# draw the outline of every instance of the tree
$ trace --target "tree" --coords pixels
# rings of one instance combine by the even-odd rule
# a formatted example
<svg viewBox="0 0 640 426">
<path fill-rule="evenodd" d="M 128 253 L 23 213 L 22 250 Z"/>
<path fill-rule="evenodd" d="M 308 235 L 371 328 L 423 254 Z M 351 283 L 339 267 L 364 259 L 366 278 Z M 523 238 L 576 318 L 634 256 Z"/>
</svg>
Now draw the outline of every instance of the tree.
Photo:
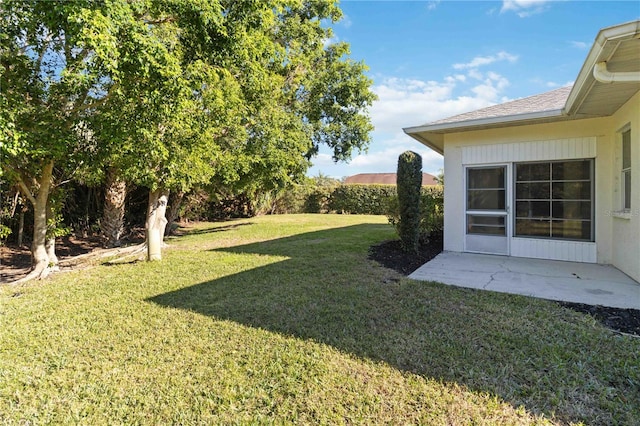
<svg viewBox="0 0 640 426">
<path fill-rule="evenodd" d="M 259 198 L 254 194 L 277 191 L 300 181 L 310 164 L 309 159 L 316 155 L 321 144 L 332 148 L 334 161 L 348 160 L 354 151 L 366 149 L 372 127 L 366 111 L 376 97 L 370 90 L 371 80 L 365 76 L 366 65 L 350 60 L 348 45 L 344 43 L 327 45 L 326 41 L 333 37 L 331 29 L 322 25 L 324 21 L 338 21 L 342 14 L 334 1 L 320 1 L 283 1 L 261 2 L 259 7 L 250 2 L 229 2 L 225 11 L 227 33 L 239 44 L 233 56 L 225 60 L 227 68 L 243 71 L 236 72 L 245 104 L 247 139 L 226 148 L 233 154 L 227 164 L 222 165 L 216 174 L 215 183 L 226 188 L 233 187 L 235 192 L 248 194 L 250 198 Z"/>
<path fill-rule="evenodd" d="M 258 3 L 230 1 L 224 3 L 224 37 L 207 38 L 207 47 L 196 48 L 197 42 L 189 43 L 190 53 L 230 71 L 238 85 L 239 100 L 234 107 L 242 117 L 242 131 L 231 137 L 216 141 L 220 154 L 213 165 L 212 186 L 227 194 L 243 195 L 255 204 L 303 179 L 311 158 L 322 144 L 332 147 L 335 161 L 349 159 L 354 149 L 366 149 L 372 127 L 365 111 L 376 97 L 369 89 L 372 82 L 364 75 L 365 65 L 348 59 L 348 46 L 344 44 L 326 46 L 326 40 L 332 37 L 331 29 L 323 27 L 322 20 L 337 20 L 341 16 L 338 7 L 331 1 L 275 1 Z M 199 53 L 204 51 L 215 52 L 213 57 Z"/>
<path fill-rule="evenodd" d="M 34 208 L 34 232 L 32 248 L 34 263 L 34 276 L 45 276 L 56 264 L 54 231 L 56 206 L 52 203 L 52 192 L 88 164 L 95 161 L 100 143 L 112 139 L 122 141 L 122 129 L 102 125 L 105 113 L 109 111 L 123 95 L 145 91 L 154 100 L 155 112 L 170 110 L 176 102 L 161 107 L 161 100 L 171 100 L 181 89 L 175 77 L 179 75 L 178 61 L 156 33 L 153 18 L 145 9 L 147 2 L 96 2 L 87 0 L 70 2 L 42 2 L 20 1 L 2 2 L 0 12 L 5 31 L 1 35 L 1 104 L 6 107 L 2 115 L 2 168 L 10 180 L 15 181 Z"/>
<path fill-rule="evenodd" d="M 422 160 L 419 154 L 411 151 L 405 151 L 399 156 L 397 174 L 397 188 L 400 216 L 398 226 L 398 231 L 404 251 L 418 253 L 420 230 L 420 197 L 422 177 Z"/>
<path fill-rule="evenodd" d="M 26 199 L 32 204 L 34 211 L 34 231 L 32 247 L 35 274 L 44 276 L 56 265 L 54 227 L 55 217 L 51 194 L 66 176 L 72 173 L 90 144 L 83 127 L 82 121 L 87 112 L 98 107 L 102 99 L 107 97 L 90 53 L 90 49 L 83 35 L 83 19 L 78 13 L 83 6 L 81 2 L 73 3 L 16 2 L 2 2 L 0 12 L 4 28 L 0 37 L 1 85 L 0 90 L 3 108 L 2 169 L 9 179 L 16 182 Z"/>
<path fill-rule="evenodd" d="M 53 234 L 56 218 L 53 191 L 63 183 L 90 169 L 95 176 L 107 170 L 108 180 L 116 186 L 111 202 L 114 206 L 112 233 L 116 236 L 121 226 L 117 198 L 122 196 L 123 181 L 149 187 L 147 223 L 148 259 L 159 258 L 169 190 L 186 191 L 196 184 L 219 182 L 249 193 L 284 187 L 303 176 L 320 143 L 332 147 L 336 161 L 350 157 L 352 150 L 366 147 L 371 126 L 365 111 L 374 98 L 362 64 L 350 61 L 346 44 L 324 46 L 331 33 L 321 22 L 339 18 L 339 8 L 331 1 L 274 0 L 265 2 L 166 0 L 130 2 L 81 0 L 72 2 L 2 1 L 0 13 L 7 30 L 1 34 L 1 117 L 3 172 L 17 183 L 34 208 L 34 273 L 42 277 L 56 263 Z"/>
<path fill-rule="evenodd" d="M 435 175 L 435 180 L 438 185 L 444 185 L 444 170 L 441 168 L 438 173 L 436 177 Z"/>
<path fill-rule="evenodd" d="M 100 226 L 102 234 L 105 239 L 105 246 L 112 247 L 120 245 L 120 239 L 124 229 L 125 204 L 127 191 L 127 184 L 125 180 L 120 177 L 119 172 L 115 167 L 108 167 L 106 172 L 105 191 L 105 195 L 102 219 L 100 222 Z"/>
</svg>

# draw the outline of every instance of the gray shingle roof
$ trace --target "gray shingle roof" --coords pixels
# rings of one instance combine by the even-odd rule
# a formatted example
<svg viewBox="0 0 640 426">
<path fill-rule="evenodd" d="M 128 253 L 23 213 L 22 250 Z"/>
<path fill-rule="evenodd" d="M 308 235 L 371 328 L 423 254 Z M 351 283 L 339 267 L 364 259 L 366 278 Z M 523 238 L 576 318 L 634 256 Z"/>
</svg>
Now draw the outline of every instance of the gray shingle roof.
<svg viewBox="0 0 640 426">
<path fill-rule="evenodd" d="M 572 87 L 567 86 L 544 93 L 512 101 L 453 116 L 426 124 L 431 125 L 453 123 L 485 119 L 548 111 L 561 110 L 565 105 Z"/>
</svg>

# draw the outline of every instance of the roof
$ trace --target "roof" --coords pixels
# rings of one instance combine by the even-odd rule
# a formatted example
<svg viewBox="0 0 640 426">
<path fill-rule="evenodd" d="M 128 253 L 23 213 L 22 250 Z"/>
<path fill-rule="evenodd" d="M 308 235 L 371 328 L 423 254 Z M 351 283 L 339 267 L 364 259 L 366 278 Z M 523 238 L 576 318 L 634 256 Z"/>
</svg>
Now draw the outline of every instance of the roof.
<svg viewBox="0 0 640 426">
<path fill-rule="evenodd" d="M 363 173 L 350 176 L 345 179 L 345 184 L 368 184 L 391 185 L 396 185 L 397 175 L 396 173 Z M 422 173 L 422 186 L 438 185 L 437 179 L 433 175 L 426 173 Z"/>
<path fill-rule="evenodd" d="M 430 123 L 431 125 L 484 119 L 489 118 L 541 112 L 546 111 L 560 111 L 564 106 L 571 90 L 571 86 L 567 86 L 549 92 L 520 99 L 509 102 L 488 107 L 458 115 L 447 118 Z"/>
<path fill-rule="evenodd" d="M 565 87 L 541 94 L 458 115 L 419 126 L 404 128 L 405 133 L 442 155 L 444 151 L 444 135 L 448 133 L 553 122 L 611 115 L 640 90 L 640 80 L 610 84 L 597 81 L 593 74 L 596 64 L 605 63 L 611 73 L 640 72 L 640 20 L 603 29 L 598 34 L 573 86 Z"/>
</svg>

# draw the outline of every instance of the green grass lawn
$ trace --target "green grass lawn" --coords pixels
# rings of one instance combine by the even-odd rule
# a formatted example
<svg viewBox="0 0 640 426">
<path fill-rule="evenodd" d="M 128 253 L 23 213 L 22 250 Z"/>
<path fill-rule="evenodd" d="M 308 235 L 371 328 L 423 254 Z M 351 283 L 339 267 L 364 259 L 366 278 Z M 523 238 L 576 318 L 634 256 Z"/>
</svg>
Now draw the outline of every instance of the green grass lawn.
<svg viewBox="0 0 640 426">
<path fill-rule="evenodd" d="M 562 308 L 553 303 L 524 297 L 468 290 L 409 280 L 366 259 L 370 245 L 396 237 L 383 216 L 289 215 L 198 225 L 183 236 L 170 239 L 163 262 L 105 266 L 57 275 L 50 280 L 17 287 L 0 287 L 0 423 L 31 424 L 60 423 L 107 424 L 205 424 L 288 423 L 323 424 L 362 423 L 467 425 L 472 424 L 640 424 L 640 339 L 618 335 L 605 329 L 589 317 Z"/>
</svg>

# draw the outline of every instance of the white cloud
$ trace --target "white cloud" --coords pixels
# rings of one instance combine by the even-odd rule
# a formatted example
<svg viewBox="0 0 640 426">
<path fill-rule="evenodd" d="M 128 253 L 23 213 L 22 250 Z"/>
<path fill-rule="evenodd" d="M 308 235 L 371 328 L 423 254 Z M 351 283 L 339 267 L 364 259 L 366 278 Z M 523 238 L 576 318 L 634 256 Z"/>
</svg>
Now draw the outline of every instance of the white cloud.
<svg viewBox="0 0 640 426">
<path fill-rule="evenodd" d="M 464 82 L 467 80 L 467 76 L 460 74 L 456 74 L 458 75 L 449 76 L 445 77 L 445 82 L 449 83 Z"/>
<path fill-rule="evenodd" d="M 338 43 L 340 40 L 338 36 L 334 35 L 331 37 L 323 39 L 323 46 L 325 49 L 330 45 Z"/>
<path fill-rule="evenodd" d="M 441 1 L 442 0 L 432 0 L 427 3 L 427 10 L 435 10 Z"/>
<path fill-rule="evenodd" d="M 572 47 L 582 50 L 585 50 L 589 48 L 590 46 L 590 44 L 585 42 L 579 41 L 571 41 L 570 43 Z"/>
<path fill-rule="evenodd" d="M 391 133 L 402 127 L 414 126 L 492 105 L 503 100 L 504 91 L 509 85 L 508 79 L 498 73 L 490 71 L 486 73 L 473 69 L 466 75 L 454 75 L 444 78 L 441 82 L 411 79 L 387 78 L 373 87 L 373 91 L 378 95 L 378 100 L 374 102 L 370 111 L 373 124 L 377 132 L 384 132 Z"/>
<path fill-rule="evenodd" d="M 475 69 L 479 67 L 488 65 L 497 62 L 503 61 L 507 61 L 512 63 L 518 61 L 518 56 L 510 54 L 504 51 L 500 51 L 496 55 L 486 56 L 478 56 L 474 58 L 468 63 L 458 63 L 453 65 L 453 69 Z"/>
<path fill-rule="evenodd" d="M 320 152 L 314 157 L 313 162 L 315 166 L 322 167 L 332 166 L 334 163 L 331 155 L 326 153 Z"/>
<path fill-rule="evenodd" d="M 500 95 L 510 84 L 506 78 L 494 72 L 488 72 L 482 80 L 482 83 L 470 89 L 472 93 L 476 94 L 477 99 L 480 99 L 488 103 L 497 103 L 500 99 Z"/>
<path fill-rule="evenodd" d="M 367 154 L 358 154 L 349 164 L 349 168 L 350 174 L 362 173 L 391 172 L 395 172 L 399 155 L 403 152 L 410 150 L 419 154 L 422 158 L 423 170 L 428 173 L 437 174 L 437 172 L 442 166 L 442 156 L 434 151 L 422 145 L 402 132 L 398 131 L 390 137 L 381 142 L 387 148 Z"/>
<path fill-rule="evenodd" d="M 531 83 L 533 83 L 538 86 L 546 88 L 553 89 L 561 87 L 570 86 L 575 82 L 571 81 L 563 83 L 559 83 L 554 81 L 549 81 L 539 78 L 535 78 L 530 80 Z"/>
<path fill-rule="evenodd" d="M 476 69 L 472 69 L 468 71 L 467 75 L 471 78 L 477 80 L 482 80 L 484 77 L 482 73 Z"/>
<path fill-rule="evenodd" d="M 353 22 L 349 16 L 347 14 L 343 13 L 341 18 L 339 22 L 338 21 L 339 25 L 345 28 L 349 28 L 352 26 Z"/>
<path fill-rule="evenodd" d="M 397 169 L 397 158 L 403 151 L 412 150 L 423 156 L 423 171 L 436 174 L 443 165 L 442 157 L 404 133 L 401 128 L 416 126 L 510 100 L 505 95 L 505 90 L 510 84 L 508 79 L 495 71 L 487 70 L 480 71 L 478 67 L 485 66 L 498 61 L 515 61 L 518 57 L 503 51 L 491 56 L 489 60 L 476 60 L 469 63 L 475 65 L 459 67 L 464 70 L 465 74 L 455 72 L 439 81 L 426 81 L 418 79 L 407 79 L 394 77 L 376 78 L 377 83 L 371 89 L 379 96 L 370 109 L 371 120 L 376 129 L 372 134 L 372 142 L 368 152 L 359 153 L 347 164 L 332 164 L 330 153 L 321 151 L 320 155 L 313 160 L 314 166 L 308 173 L 315 176 L 318 172 L 335 177 L 341 177 L 360 173 L 393 172 Z"/>
<path fill-rule="evenodd" d="M 501 10 L 501 13 L 512 11 L 522 18 L 528 17 L 536 14 L 541 13 L 547 9 L 547 4 L 551 2 L 551 0 L 504 0 Z"/>
<path fill-rule="evenodd" d="M 539 86 L 552 89 L 557 88 L 561 86 L 562 85 L 558 83 L 553 81 L 547 81 L 540 78 L 535 78 L 530 80 L 533 83 Z"/>
</svg>

